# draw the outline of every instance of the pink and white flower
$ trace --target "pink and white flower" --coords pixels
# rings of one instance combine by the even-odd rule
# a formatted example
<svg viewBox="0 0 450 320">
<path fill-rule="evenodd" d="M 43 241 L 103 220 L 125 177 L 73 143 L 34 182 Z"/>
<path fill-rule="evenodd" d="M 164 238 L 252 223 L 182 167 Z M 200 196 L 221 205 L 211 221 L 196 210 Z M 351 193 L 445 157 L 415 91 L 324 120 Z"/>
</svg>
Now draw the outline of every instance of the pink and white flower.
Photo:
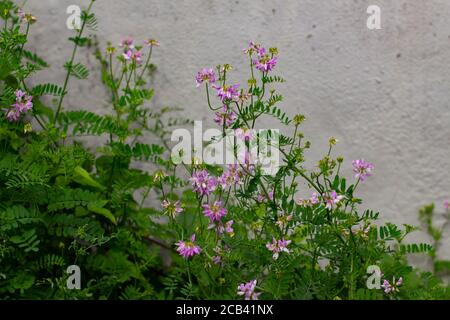
<svg viewBox="0 0 450 320">
<path fill-rule="evenodd" d="M 173 203 L 172 203 L 168 200 L 163 200 L 162 205 L 163 208 L 165 209 L 164 212 L 166 214 L 173 218 L 174 218 L 184 211 L 184 210 L 179 200 Z"/>
<path fill-rule="evenodd" d="M 339 204 L 340 201 L 345 198 L 344 196 L 340 195 L 337 194 L 336 191 L 333 190 L 330 194 L 330 196 L 328 196 L 325 194 L 322 196 L 326 205 L 326 208 L 330 210 L 336 205 Z"/>
<path fill-rule="evenodd" d="M 237 101 L 240 96 L 239 87 L 238 83 L 230 86 L 219 86 L 213 85 L 213 88 L 215 88 L 217 92 L 217 95 L 223 103 L 227 104 L 233 101 Z"/>
<path fill-rule="evenodd" d="M 208 171 L 204 170 L 199 171 L 195 172 L 194 173 L 190 179 L 191 182 L 193 186 L 194 191 L 203 196 L 211 194 L 216 188 L 218 183 L 216 178 L 213 177 L 209 175 Z"/>
<path fill-rule="evenodd" d="M 160 44 L 157 40 L 153 39 L 149 39 L 145 41 L 144 40 L 145 45 L 150 46 L 158 46 L 159 48 Z"/>
<path fill-rule="evenodd" d="M 253 60 L 253 63 L 257 69 L 263 72 L 267 72 L 272 71 L 275 67 L 277 63 L 277 57 L 270 57 L 267 55 L 265 55 L 263 56 Z"/>
<path fill-rule="evenodd" d="M 248 48 L 242 50 L 246 54 L 251 54 L 257 50 L 260 46 L 252 41 L 249 44 Z"/>
<path fill-rule="evenodd" d="M 177 249 L 180 255 L 187 259 L 193 256 L 198 255 L 202 251 L 200 247 L 196 245 L 195 244 L 195 234 L 194 234 L 190 237 L 190 241 L 180 241 L 176 243 Z"/>
<path fill-rule="evenodd" d="M 297 200 L 297 204 L 306 207 L 311 207 L 319 202 L 318 196 L 316 192 L 315 191 L 309 199 L 301 199 Z"/>
<path fill-rule="evenodd" d="M 280 240 L 276 240 L 274 237 L 272 243 L 267 243 L 266 246 L 267 249 L 273 252 L 273 259 L 276 260 L 278 259 L 280 251 L 281 252 L 285 252 L 289 254 L 291 252 L 290 251 L 287 247 L 291 242 L 291 240 L 286 240 L 283 238 Z"/>
<path fill-rule="evenodd" d="M 229 108 L 225 105 L 222 110 L 215 113 L 214 122 L 215 122 L 222 127 L 224 127 L 222 126 L 228 127 L 232 126 L 235 122 L 237 118 L 237 114 L 230 108 Z"/>
<path fill-rule="evenodd" d="M 139 49 L 139 51 L 134 52 L 132 56 L 132 60 L 138 64 L 141 64 L 142 62 L 142 53 Z"/>
<path fill-rule="evenodd" d="M 374 169 L 374 165 L 371 163 L 366 162 L 362 159 L 358 159 L 360 160 L 354 160 L 352 161 L 353 169 L 354 173 L 355 171 L 355 178 L 360 180 L 362 182 L 368 177 L 372 175 L 372 170 Z"/>
<path fill-rule="evenodd" d="M 123 58 L 128 61 L 132 59 L 133 55 L 133 54 L 132 50 L 128 50 L 122 54 Z"/>
<path fill-rule="evenodd" d="M 21 8 L 19 8 L 17 12 L 19 18 L 21 22 L 25 20 L 26 16 L 26 15 L 25 11 Z"/>
<path fill-rule="evenodd" d="M 240 296 L 244 296 L 246 301 L 247 300 L 258 300 L 258 298 L 261 293 L 256 293 L 255 290 L 257 284 L 257 280 L 256 279 L 247 283 L 243 283 L 238 286 L 238 290 L 237 294 Z"/>
<path fill-rule="evenodd" d="M 213 256 L 212 259 L 212 261 L 214 264 L 222 266 L 223 264 L 222 257 L 219 255 L 215 256 Z"/>
<path fill-rule="evenodd" d="M 249 141 L 255 137 L 255 132 L 253 129 L 245 128 L 237 128 L 235 131 L 235 133 L 236 137 L 244 141 Z"/>
<path fill-rule="evenodd" d="M 292 215 L 283 214 L 279 215 L 277 220 L 275 224 L 283 231 L 288 225 L 291 220 L 292 222 L 293 216 L 293 215 Z"/>
<path fill-rule="evenodd" d="M 141 64 L 142 62 L 142 52 L 140 51 L 133 52 L 132 50 L 127 50 L 126 52 L 122 54 L 123 58 L 127 61 L 131 61 L 130 60 L 136 63 L 137 64 Z"/>
<path fill-rule="evenodd" d="M 245 170 L 251 173 L 255 172 L 255 164 L 257 159 L 257 155 L 255 155 L 250 152 L 249 151 L 247 147 L 243 148 L 238 149 L 237 159 L 236 160 L 238 164 L 242 166 Z"/>
<path fill-rule="evenodd" d="M 15 91 L 16 100 L 14 104 L 13 103 L 9 109 L 5 109 L 6 115 L 7 120 L 11 122 L 15 122 L 19 121 L 22 115 L 29 111 L 33 108 L 33 104 L 32 101 L 33 97 L 27 94 L 20 89 Z"/>
<path fill-rule="evenodd" d="M 210 225 L 210 228 L 216 227 L 216 230 L 219 235 L 223 235 L 225 233 L 232 237 L 234 236 L 234 230 L 232 226 L 234 222 L 233 220 L 230 220 L 225 223 L 224 225 L 222 221 L 220 221 L 216 224 L 218 225 Z"/>
<path fill-rule="evenodd" d="M 242 179 L 244 174 L 242 170 L 239 170 L 239 166 L 235 164 L 230 164 L 232 165 L 228 165 L 228 170 L 227 170 L 218 178 L 218 182 L 224 190 L 225 189 L 231 187 L 237 184 L 241 184 L 243 183 Z"/>
<path fill-rule="evenodd" d="M 248 48 L 244 50 L 244 53 L 249 54 L 250 56 L 255 52 L 257 53 L 257 57 L 253 59 L 252 60 L 253 65 L 259 70 L 262 72 L 267 72 L 272 71 L 275 67 L 277 63 L 277 57 L 272 55 L 269 55 L 264 47 L 261 46 L 252 42 L 250 42 L 250 44 Z"/>
<path fill-rule="evenodd" d="M 399 292 L 399 288 L 397 288 L 403 284 L 403 278 L 401 277 L 396 281 L 395 277 L 393 277 L 392 284 L 390 284 L 388 280 L 384 280 L 382 285 L 380 286 L 385 290 L 383 291 L 387 294 Z"/>
<path fill-rule="evenodd" d="M 134 39 L 130 37 L 123 39 L 119 44 L 119 46 L 124 48 L 125 50 L 129 49 L 133 49 L 135 48 L 134 43 Z"/>
<path fill-rule="evenodd" d="M 250 40 L 249 47 L 243 50 L 244 53 L 247 54 L 251 55 L 256 52 L 258 56 L 264 56 L 266 53 L 266 49 L 259 44 L 256 43 Z"/>
<path fill-rule="evenodd" d="M 201 84 L 205 82 L 210 84 L 214 84 L 216 81 L 216 76 L 214 70 L 211 68 L 204 68 L 198 72 L 195 79 L 196 81 L 196 85 L 198 88 Z"/>
<path fill-rule="evenodd" d="M 220 222 L 222 218 L 223 217 L 227 214 L 227 210 L 223 207 L 222 206 L 222 202 L 220 201 L 215 201 L 213 205 L 206 204 L 202 205 L 204 215 L 209 218 L 211 223 L 214 223 L 215 221 Z"/>
<path fill-rule="evenodd" d="M 268 200 L 273 201 L 274 191 L 272 190 L 268 192 L 268 198 L 266 197 L 264 193 L 260 192 L 257 197 L 257 202 L 262 203 L 262 202 L 266 202 Z"/>
</svg>

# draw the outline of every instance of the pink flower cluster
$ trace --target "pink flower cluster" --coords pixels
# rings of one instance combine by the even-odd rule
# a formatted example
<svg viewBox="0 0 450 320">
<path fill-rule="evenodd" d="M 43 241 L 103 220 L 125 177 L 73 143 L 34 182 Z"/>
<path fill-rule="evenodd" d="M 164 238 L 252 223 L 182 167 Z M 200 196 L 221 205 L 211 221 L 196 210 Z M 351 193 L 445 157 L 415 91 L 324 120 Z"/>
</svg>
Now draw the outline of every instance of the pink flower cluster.
<svg viewBox="0 0 450 320">
<path fill-rule="evenodd" d="M 316 204 L 320 202 L 319 201 L 317 193 L 314 192 L 310 198 L 308 199 L 299 199 L 297 202 L 297 204 L 305 207 L 311 207 Z"/>
<path fill-rule="evenodd" d="M 274 237 L 272 243 L 267 243 L 266 246 L 267 249 L 273 252 L 273 259 L 276 260 L 278 259 L 280 251 L 281 252 L 285 252 L 289 254 L 291 252 L 290 251 L 287 247 L 291 242 L 291 240 L 286 240 L 283 238 L 280 240 L 276 240 Z"/>
<path fill-rule="evenodd" d="M 164 212 L 166 214 L 173 218 L 174 218 L 184 211 L 184 209 L 183 209 L 180 201 L 175 201 L 177 202 L 172 203 L 168 200 L 163 200 L 162 205 L 163 208 L 165 209 Z"/>
<path fill-rule="evenodd" d="M 215 122 L 222 127 L 224 126 L 227 128 L 233 125 L 235 122 L 237 118 L 237 114 L 234 112 L 232 108 L 225 105 L 224 105 L 222 109 L 222 111 L 219 111 L 215 113 L 214 122 Z"/>
<path fill-rule="evenodd" d="M 224 190 L 225 188 L 231 187 L 237 184 L 242 184 L 242 178 L 244 174 L 242 170 L 240 170 L 238 165 L 234 164 L 230 165 L 228 165 L 228 170 L 227 170 L 218 178 L 218 182 Z"/>
<path fill-rule="evenodd" d="M 244 172 L 248 172 L 253 173 L 255 172 L 255 161 L 256 163 L 255 155 L 251 153 L 247 147 L 239 148 L 236 161 L 243 168 Z"/>
<path fill-rule="evenodd" d="M 209 218 L 211 223 L 217 222 L 221 221 L 222 217 L 223 217 L 227 214 L 227 210 L 226 209 L 222 207 L 222 202 L 220 201 L 215 201 L 213 205 L 205 204 L 202 206 L 204 215 Z"/>
<path fill-rule="evenodd" d="M 237 294 L 245 297 L 245 300 L 257 300 L 261 293 L 256 293 L 255 290 L 257 284 L 257 280 L 256 279 L 247 283 L 243 283 L 238 286 L 238 290 Z"/>
<path fill-rule="evenodd" d="M 195 255 L 200 254 L 201 250 L 200 246 L 195 245 L 195 234 L 193 234 L 190 239 L 189 241 L 180 241 L 176 243 L 177 249 L 180 255 L 187 259 Z"/>
<path fill-rule="evenodd" d="M 224 266 L 223 255 L 230 252 L 230 248 L 229 247 L 225 245 L 223 249 L 219 246 L 213 249 L 216 255 L 214 256 L 212 256 L 212 261 L 213 263 L 222 267 Z"/>
<path fill-rule="evenodd" d="M 228 169 L 218 178 L 210 175 L 208 171 L 204 169 L 200 171 L 194 172 L 190 180 L 192 184 L 194 191 L 203 196 L 205 195 L 207 196 L 211 194 L 216 189 L 219 184 L 224 189 L 231 187 L 237 184 L 241 184 L 245 172 L 241 170 L 237 164 L 228 165 Z"/>
<path fill-rule="evenodd" d="M 334 205 L 337 205 L 343 198 L 344 200 L 344 196 L 340 195 L 337 194 L 335 190 L 331 191 L 330 196 L 327 196 L 325 193 L 323 196 L 324 201 L 326 205 L 326 208 L 330 210 L 332 209 Z"/>
<path fill-rule="evenodd" d="M 263 72 L 267 72 L 272 71 L 275 67 L 277 63 L 277 57 L 272 55 L 272 56 L 267 53 L 266 49 L 258 44 L 253 43 L 255 42 L 250 42 L 249 46 L 248 48 L 244 50 L 244 53 L 252 55 L 252 53 L 256 52 L 257 56 L 257 57 L 252 60 L 253 65 L 259 70 Z"/>
<path fill-rule="evenodd" d="M 254 59 L 253 62 L 254 63 L 256 68 L 261 71 L 264 72 L 272 71 L 274 68 L 277 62 L 277 57 L 270 58 L 268 55 L 263 55 L 265 56 L 260 56 L 259 59 Z"/>
<path fill-rule="evenodd" d="M 275 224 L 283 231 L 289 223 L 293 219 L 293 215 L 290 215 L 282 214 L 280 215 L 279 215 L 277 220 Z"/>
<path fill-rule="evenodd" d="M 125 60 L 129 60 L 133 61 L 138 64 L 141 64 L 142 62 L 142 53 L 141 51 L 137 51 L 133 52 L 132 50 L 127 50 L 126 52 L 122 54 Z"/>
<path fill-rule="evenodd" d="M 245 128 L 238 128 L 235 130 L 235 134 L 237 138 L 241 139 L 243 141 L 248 141 L 252 140 L 255 136 L 255 131 L 251 129 L 247 128 L 243 127 Z"/>
<path fill-rule="evenodd" d="M 226 233 L 231 236 L 235 235 L 234 234 L 234 230 L 232 226 L 234 222 L 233 220 L 230 220 L 225 223 L 224 225 L 222 221 L 220 221 L 217 225 L 216 230 L 219 235 Z"/>
<path fill-rule="evenodd" d="M 36 21 L 36 17 L 29 13 L 27 13 L 21 8 L 20 7 L 17 11 L 17 13 L 20 23 L 33 23 Z"/>
<path fill-rule="evenodd" d="M 8 121 L 13 122 L 18 122 L 22 115 L 29 111 L 33 108 L 33 104 L 32 101 L 33 97 L 20 90 L 16 90 L 15 92 L 16 100 L 14 104 L 8 109 L 4 110 L 6 111 L 6 117 Z"/>
<path fill-rule="evenodd" d="M 369 234 L 372 228 L 370 224 L 369 225 L 363 226 L 353 226 L 351 229 L 351 233 L 356 236 L 360 236 L 361 238 L 366 240 L 369 238 Z M 348 236 L 350 235 L 350 231 L 347 229 L 345 229 L 341 232 L 345 235 L 343 236 Z"/>
<path fill-rule="evenodd" d="M 251 55 L 255 52 L 258 52 L 260 45 L 255 43 L 252 41 L 250 41 L 249 46 L 249 47 L 243 50 L 244 53 L 250 55 Z"/>
<path fill-rule="evenodd" d="M 131 61 L 137 64 L 141 64 L 142 62 L 142 52 L 141 50 L 137 50 L 135 51 L 134 39 L 130 37 L 129 37 L 122 40 L 119 45 L 122 48 L 124 48 L 124 52 L 121 56 L 127 61 Z M 159 43 L 154 40 L 149 40 L 145 43 L 148 43 L 148 45 L 159 45 Z"/>
<path fill-rule="evenodd" d="M 257 202 L 261 203 L 270 200 L 268 201 L 273 201 L 274 191 L 272 190 L 268 192 L 268 198 L 266 197 L 264 193 L 260 192 L 257 197 Z"/>
<path fill-rule="evenodd" d="M 450 200 L 446 200 L 445 202 L 444 200 L 444 207 L 448 212 L 450 209 Z"/>
<path fill-rule="evenodd" d="M 354 173 L 355 171 L 355 178 L 359 179 L 363 182 L 367 177 L 371 176 L 371 173 L 375 166 L 371 163 L 366 162 L 362 159 L 358 159 L 360 160 L 354 160 L 352 161 L 353 169 Z"/>
<path fill-rule="evenodd" d="M 242 90 L 239 90 L 239 84 L 227 85 L 216 85 L 216 74 L 212 68 L 204 68 L 197 72 L 195 79 L 197 88 L 203 83 L 207 83 L 211 84 L 216 91 L 218 97 L 224 105 L 223 112 L 217 112 L 216 116 L 214 121 L 222 126 L 225 121 L 226 126 L 230 126 L 236 119 L 236 115 L 228 105 L 233 101 L 242 101 L 247 99 L 248 95 L 243 93 Z"/>
<path fill-rule="evenodd" d="M 236 184 L 241 183 L 241 180 L 243 173 L 237 165 L 229 165 L 227 170 L 217 179 L 213 176 L 210 175 L 208 171 L 204 169 L 200 171 L 195 172 L 190 179 L 193 186 L 193 190 L 202 196 L 209 196 L 217 187 L 220 184 L 223 189 L 233 186 Z M 227 209 L 223 207 L 221 201 L 215 201 L 211 206 L 207 203 L 202 205 L 204 215 L 209 218 L 210 222 L 208 229 L 216 228 L 216 232 L 220 235 L 226 233 L 233 236 L 234 232 L 233 226 L 233 219 L 225 222 L 221 219 L 227 214 Z"/>
<path fill-rule="evenodd" d="M 19 8 L 17 12 L 19 18 L 21 22 L 25 20 L 26 15 L 25 11 L 21 8 Z"/>
<path fill-rule="evenodd" d="M 144 41 L 145 45 L 150 46 L 158 46 L 159 48 L 160 44 L 157 40 L 153 39 L 146 39 L 148 40 Z"/>
<path fill-rule="evenodd" d="M 383 291 L 387 294 L 399 292 L 399 291 L 398 287 L 402 285 L 403 281 L 403 278 L 401 277 L 396 281 L 395 277 L 393 277 L 393 280 L 391 285 L 388 280 L 384 280 L 382 285 L 380 286 L 385 290 Z"/>
<path fill-rule="evenodd" d="M 195 172 L 194 172 L 191 178 L 190 177 L 190 182 L 192 183 L 194 191 L 198 193 L 199 195 L 203 196 L 207 196 L 213 192 L 216 188 L 218 183 L 216 178 L 212 176 L 210 176 L 207 170 L 203 170 Z"/>
<path fill-rule="evenodd" d="M 213 85 L 213 88 L 217 90 L 217 95 L 221 101 L 225 104 L 229 104 L 230 102 L 239 100 L 240 96 L 241 96 L 239 88 L 239 84 L 236 84 L 228 86 L 224 85 L 224 86 Z"/>
<path fill-rule="evenodd" d="M 130 37 L 129 37 L 122 39 L 122 40 L 119 45 L 119 46 L 124 48 L 125 49 L 133 49 L 135 48 L 134 43 L 134 39 Z"/>
<path fill-rule="evenodd" d="M 232 228 L 233 220 L 229 220 L 224 225 L 222 218 L 227 215 L 227 211 L 222 205 L 222 201 L 215 201 L 213 205 L 205 204 L 202 206 L 204 215 L 210 219 L 210 224 L 208 229 L 216 228 L 217 233 L 221 235 L 226 232 L 227 234 L 232 235 L 234 234 L 234 229 Z"/>
<path fill-rule="evenodd" d="M 214 84 L 216 81 L 216 76 L 214 70 L 211 68 L 204 68 L 198 72 L 196 77 L 195 79 L 196 81 L 196 85 L 198 88 L 201 84 L 205 82 L 210 84 Z"/>
</svg>

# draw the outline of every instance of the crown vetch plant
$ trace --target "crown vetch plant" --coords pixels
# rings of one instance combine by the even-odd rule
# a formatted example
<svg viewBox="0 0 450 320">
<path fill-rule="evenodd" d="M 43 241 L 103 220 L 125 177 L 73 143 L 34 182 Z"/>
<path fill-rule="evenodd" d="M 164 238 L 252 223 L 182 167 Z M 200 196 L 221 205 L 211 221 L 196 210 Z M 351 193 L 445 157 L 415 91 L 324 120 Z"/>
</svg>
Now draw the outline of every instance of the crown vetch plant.
<svg viewBox="0 0 450 320">
<path fill-rule="evenodd" d="M 282 125 L 293 126 L 293 135 L 276 135 L 282 164 L 275 175 L 264 175 L 260 165 L 244 161 L 223 167 L 199 164 L 198 158 L 185 167 L 193 187 L 184 193 L 182 200 L 187 209 L 170 224 L 178 230 L 179 238 L 184 239 L 184 235 L 196 232 L 196 245 L 202 247 L 174 272 L 179 277 L 185 273 L 184 281 L 188 281 L 178 293 L 186 297 L 227 299 L 242 296 L 246 299 L 399 299 L 416 298 L 422 296 L 420 278 L 427 279 L 429 275 L 418 272 L 406 264 L 406 253 L 430 251 L 431 245 L 404 244 L 405 237 L 416 228 L 408 225 L 400 228 L 393 224 L 376 225 L 379 214 L 369 210 L 361 212 L 357 208 L 362 201 L 356 195 L 357 187 L 373 174 L 374 165 L 361 159 L 354 160 L 352 164 L 355 175 L 353 183 L 341 175 L 341 168 L 344 164 L 342 157 L 333 158 L 332 151 L 338 139 L 330 138 L 329 148 L 314 170 L 308 170 L 304 165 L 305 153 L 310 146 L 300 129 L 306 117 L 297 114 L 292 120 L 276 106 L 283 98 L 276 90 L 275 85 L 284 82 L 283 78 L 274 74 L 278 60 L 278 49 L 274 48 L 267 49 L 251 41 L 249 48 L 244 50 L 249 59 L 250 74 L 247 88 L 230 81 L 231 66 L 227 64 L 200 70 L 195 78 L 196 86 L 205 88 L 207 106 L 216 113 L 214 119 L 225 138 L 227 130 L 234 129 L 236 138 L 248 142 L 253 138 L 261 139 L 253 130 L 263 116 L 275 117 Z M 382 271 L 377 289 L 368 287 L 368 266 L 378 266 Z M 427 294 L 448 295 L 447 290 L 435 278 Z M 213 224 L 225 225 L 224 219 L 233 223 L 233 232 L 217 232 Z M 299 193 L 312 195 L 307 199 L 300 198 Z M 227 115 L 233 115 L 233 121 L 224 121 Z M 177 245 L 184 244 L 184 240 L 178 240 Z M 236 159 L 239 152 L 234 149 Z M 182 257 L 187 256 L 179 250 Z M 220 106 L 214 106 L 216 100 Z"/>
<path fill-rule="evenodd" d="M 416 299 L 449 298 L 449 291 L 435 275 L 418 271 L 407 264 L 406 254 L 428 252 L 434 260 L 436 273 L 443 270 L 446 262 L 435 259 L 435 250 L 439 246 L 440 232 L 433 225 L 433 207 L 421 210 L 421 217 L 436 245 L 405 243 L 405 237 L 417 228 L 378 222 L 379 214 L 370 210 L 360 211 L 357 190 L 370 182 L 375 166 L 361 159 L 351 162 L 355 176 L 347 180 L 341 173 L 343 158 L 334 156 L 335 138 L 331 138 L 324 156 L 311 171 L 305 165 L 305 155 L 311 145 L 301 131 L 305 116 L 288 117 L 277 104 L 283 100 L 277 89 L 285 80 L 275 73 L 280 59 L 276 48 L 267 49 L 253 41 L 243 53 L 249 67 L 249 79 L 246 85 L 230 82 L 231 66 L 226 64 L 200 70 L 194 78 L 197 87 L 205 91 L 207 108 L 222 134 L 216 140 L 224 139 L 228 130 L 234 130 L 236 140 L 243 142 L 244 151 L 235 146 L 231 151 L 239 161 L 226 166 L 201 164 L 195 157 L 187 165 L 172 162 L 169 138 L 173 127 L 192 125 L 192 120 L 180 120 L 170 114 L 178 108 L 159 108 L 151 104 L 153 90 L 148 87 L 148 79 L 154 76 L 153 51 L 160 43 L 150 38 L 142 42 L 126 36 L 117 46 L 109 44 L 104 51 L 94 37 L 85 35 L 95 31 L 97 24 L 91 0 L 81 16 L 81 26 L 69 40 L 73 46 L 72 54 L 64 67 L 66 74 L 61 84 L 39 83 L 38 71 L 49 66 L 45 60 L 29 50 L 27 40 L 38 19 L 9 0 L 0 0 L 0 14 L 3 20 L 0 41 L 0 296 L 4 299 L 238 299 Z M 101 69 L 101 80 L 107 90 L 109 109 L 101 115 L 88 110 L 71 110 L 65 101 L 72 81 L 88 79 L 90 70 L 77 59 L 80 50 L 93 50 Z M 262 163 L 252 161 L 251 146 L 266 139 L 281 155 L 279 170 L 267 176 Z M 270 129 L 266 136 L 255 130 L 263 117 L 273 117 L 290 135 Z M 79 265 L 81 272 L 81 290 L 69 290 L 66 284 L 69 265 Z M 96 151 L 83 147 L 81 137 L 99 136 Z M 152 170 L 138 169 L 138 162 L 150 162 Z M 366 273 L 372 267 L 379 268 L 380 274 Z M 144 138 L 153 137 L 154 144 L 143 143 Z"/>
</svg>

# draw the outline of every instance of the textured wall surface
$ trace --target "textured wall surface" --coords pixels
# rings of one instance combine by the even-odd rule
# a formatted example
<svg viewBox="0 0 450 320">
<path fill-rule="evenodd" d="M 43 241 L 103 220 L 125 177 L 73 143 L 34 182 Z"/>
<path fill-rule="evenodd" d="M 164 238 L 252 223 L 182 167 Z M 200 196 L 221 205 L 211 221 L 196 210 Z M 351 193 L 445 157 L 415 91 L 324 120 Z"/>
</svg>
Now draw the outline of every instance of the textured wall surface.
<svg viewBox="0 0 450 320">
<path fill-rule="evenodd" d="M 132 36 L 141 41 L 153 36 L 162 43 L 153 56 L 158 68 L 154 85 L 156 92 L 153 106 L 178 106 L 186 109 L 181 115 L 197 120 L 203 119 L 213 126 L 204 98 L 203 90 L 195 88 L 194 75 L 199 68 L 230 62 L 234 68 L 231 76 L 234 81 L 244 83 L 248 76 L 247 61 L 241 51 L 250 40 L 279 48 L 280 58 L 276 71 L 288 81 L 278 87 L 285 99 L 280 106 L 290 114 L 304 113 L 308 120 L 302 129 L 314 144 L 309 154 L 312 166 L 326 151 L 329 136 L 340 139 L 336 151 L 346 159 L 346 170 L 350 175 L 350 160 L 361 157 L 376 164 L 375 175 L 362 185 L 359 192 L 365 201 L 363 206 L 379 210 L 385 219 L 399 223 L 417 224 L 417 210 L 423 204 L 436 200 L 439 213 L 443 214 L 442 200 L 450 196 L 450 32 L 448 25 L 450 14 L 450 1 L 446 0 L 278 0 L 232 0 L 170 0 L 97 0 L 93 6 L 99 21 L 98 36 L 103 48 L 107 41 L 117 44 L 123 36 Z M 28 0 L 27 7 L 40 21 L 32 30 L 32 46 L 52 63 L 52 69 L 41 73 L 39 81 L 63 82 L 64 75 L 61 67 L 70 55 L 71 47 L 65 39 L 73 34 L 65 27 L 67 5 L 86 5 L 87 0 Z M 66 101 L 66 108 L 88 107 L 99 112 L 106 112 L 105 92 L 98 80 L 98 72 L 93 71 L 89 82 L 70 82 L 71 95 Z M 373 3 L 381 7 L 382 30 L 370 30 L 366 28 L 367 7 Z M 98 70 L 95 59 L 84 50 L 80 50 L 80 59 Z M 441 255 L 450 258 L 449 245 Z M 444 237 L 448 244 L 450 230 L 446 230 Z M 267 120 L 266 127 L 274 124 Z"/>
</svg>

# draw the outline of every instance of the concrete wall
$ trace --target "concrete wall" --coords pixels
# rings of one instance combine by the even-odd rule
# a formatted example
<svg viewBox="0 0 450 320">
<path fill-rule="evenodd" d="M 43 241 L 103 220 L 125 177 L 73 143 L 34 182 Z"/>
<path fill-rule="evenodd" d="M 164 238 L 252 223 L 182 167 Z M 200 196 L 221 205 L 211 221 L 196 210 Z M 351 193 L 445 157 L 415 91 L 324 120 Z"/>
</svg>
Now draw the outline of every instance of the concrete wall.
<svg viewBox="0 0 450 320">
<path fill-rule="evenodd" d="M 450 195 L 450 38 L 450 2 L 446 0 L 328 0 L 232 0 L 193 0 L 189 1 L 175 0 L 97 0 L 94 6 L 100 24 L 97 34 L 103 46 L 110 40 L 116 45 L 122 37 L 130 35 L 141 41 L 152 36 L 161 41 L 161 47 L 154 51 L 154 61 L 158 67 L 155 83 L 156 94 L 153 106 L 169 105 L 186 108 L 182 115 L 197 120 L 205 119 L 212 125 L 212 114 L 207 112 L 203 90 L 195 88 L 194 75 L 199 68 L 230 62 L 234 67 L 231 77 L 237 82 L 245 83 L 248 77 L 247 61 L 241 50 L 252 40 L 279 48 L 280 58 L 276 72 L 288 81 L 278 87 L 285 98 L 280 106 L 290 114 L 303 113 L 309 118 L 303 129 L 314 144 L 309 156 L 315 163 L 326 151 L 328 139 L 332 135 L 340 139 L 336 151 L 346 159 L 346 170 L 350 175 L 350 160 L 362 157 L 376 165 L 375 175 L 361 186 L 360 193 L 365 200 L 364 206 L 379 210 L 385 218 L 393 222 L 417 224 L 417 209 L 425 203 L 437 201 L 439 213 L 443 213 L 442 201 Z M 39 21 L 31 30 L 32 46 L 52 63 L 52 69 L 41 73 L 39 81 L 63 81 L 63 72 L 60 66 L 69 58 L 71 47 L 65 39 L 73 34 L 65 26 L 67 6 L 71 4 L 86 5 L 88 0 L 28 0 L 27 8 L 37 16 Z M 98 80 L 98 72 L 93 71 L 89 82 L 74 81 L 70 84 L 71 94 L 67 101 L 67 108 L 88 107 L 99 112 L 106 112 L 105 93 Z M 366 27 L 367 7 L 373 3 L 381 7 L 382 30 L 370 30 Z M 81 49 L 79 58 L 95 68 L 94 58 Z M 450 234 L 448 229 L 443 237 L 448 241 Z M 267 119 L 266 126 L 273 127 L 273 123 Z M 450 257 L 449 247 L 444 254 Z"/>
</svg>

